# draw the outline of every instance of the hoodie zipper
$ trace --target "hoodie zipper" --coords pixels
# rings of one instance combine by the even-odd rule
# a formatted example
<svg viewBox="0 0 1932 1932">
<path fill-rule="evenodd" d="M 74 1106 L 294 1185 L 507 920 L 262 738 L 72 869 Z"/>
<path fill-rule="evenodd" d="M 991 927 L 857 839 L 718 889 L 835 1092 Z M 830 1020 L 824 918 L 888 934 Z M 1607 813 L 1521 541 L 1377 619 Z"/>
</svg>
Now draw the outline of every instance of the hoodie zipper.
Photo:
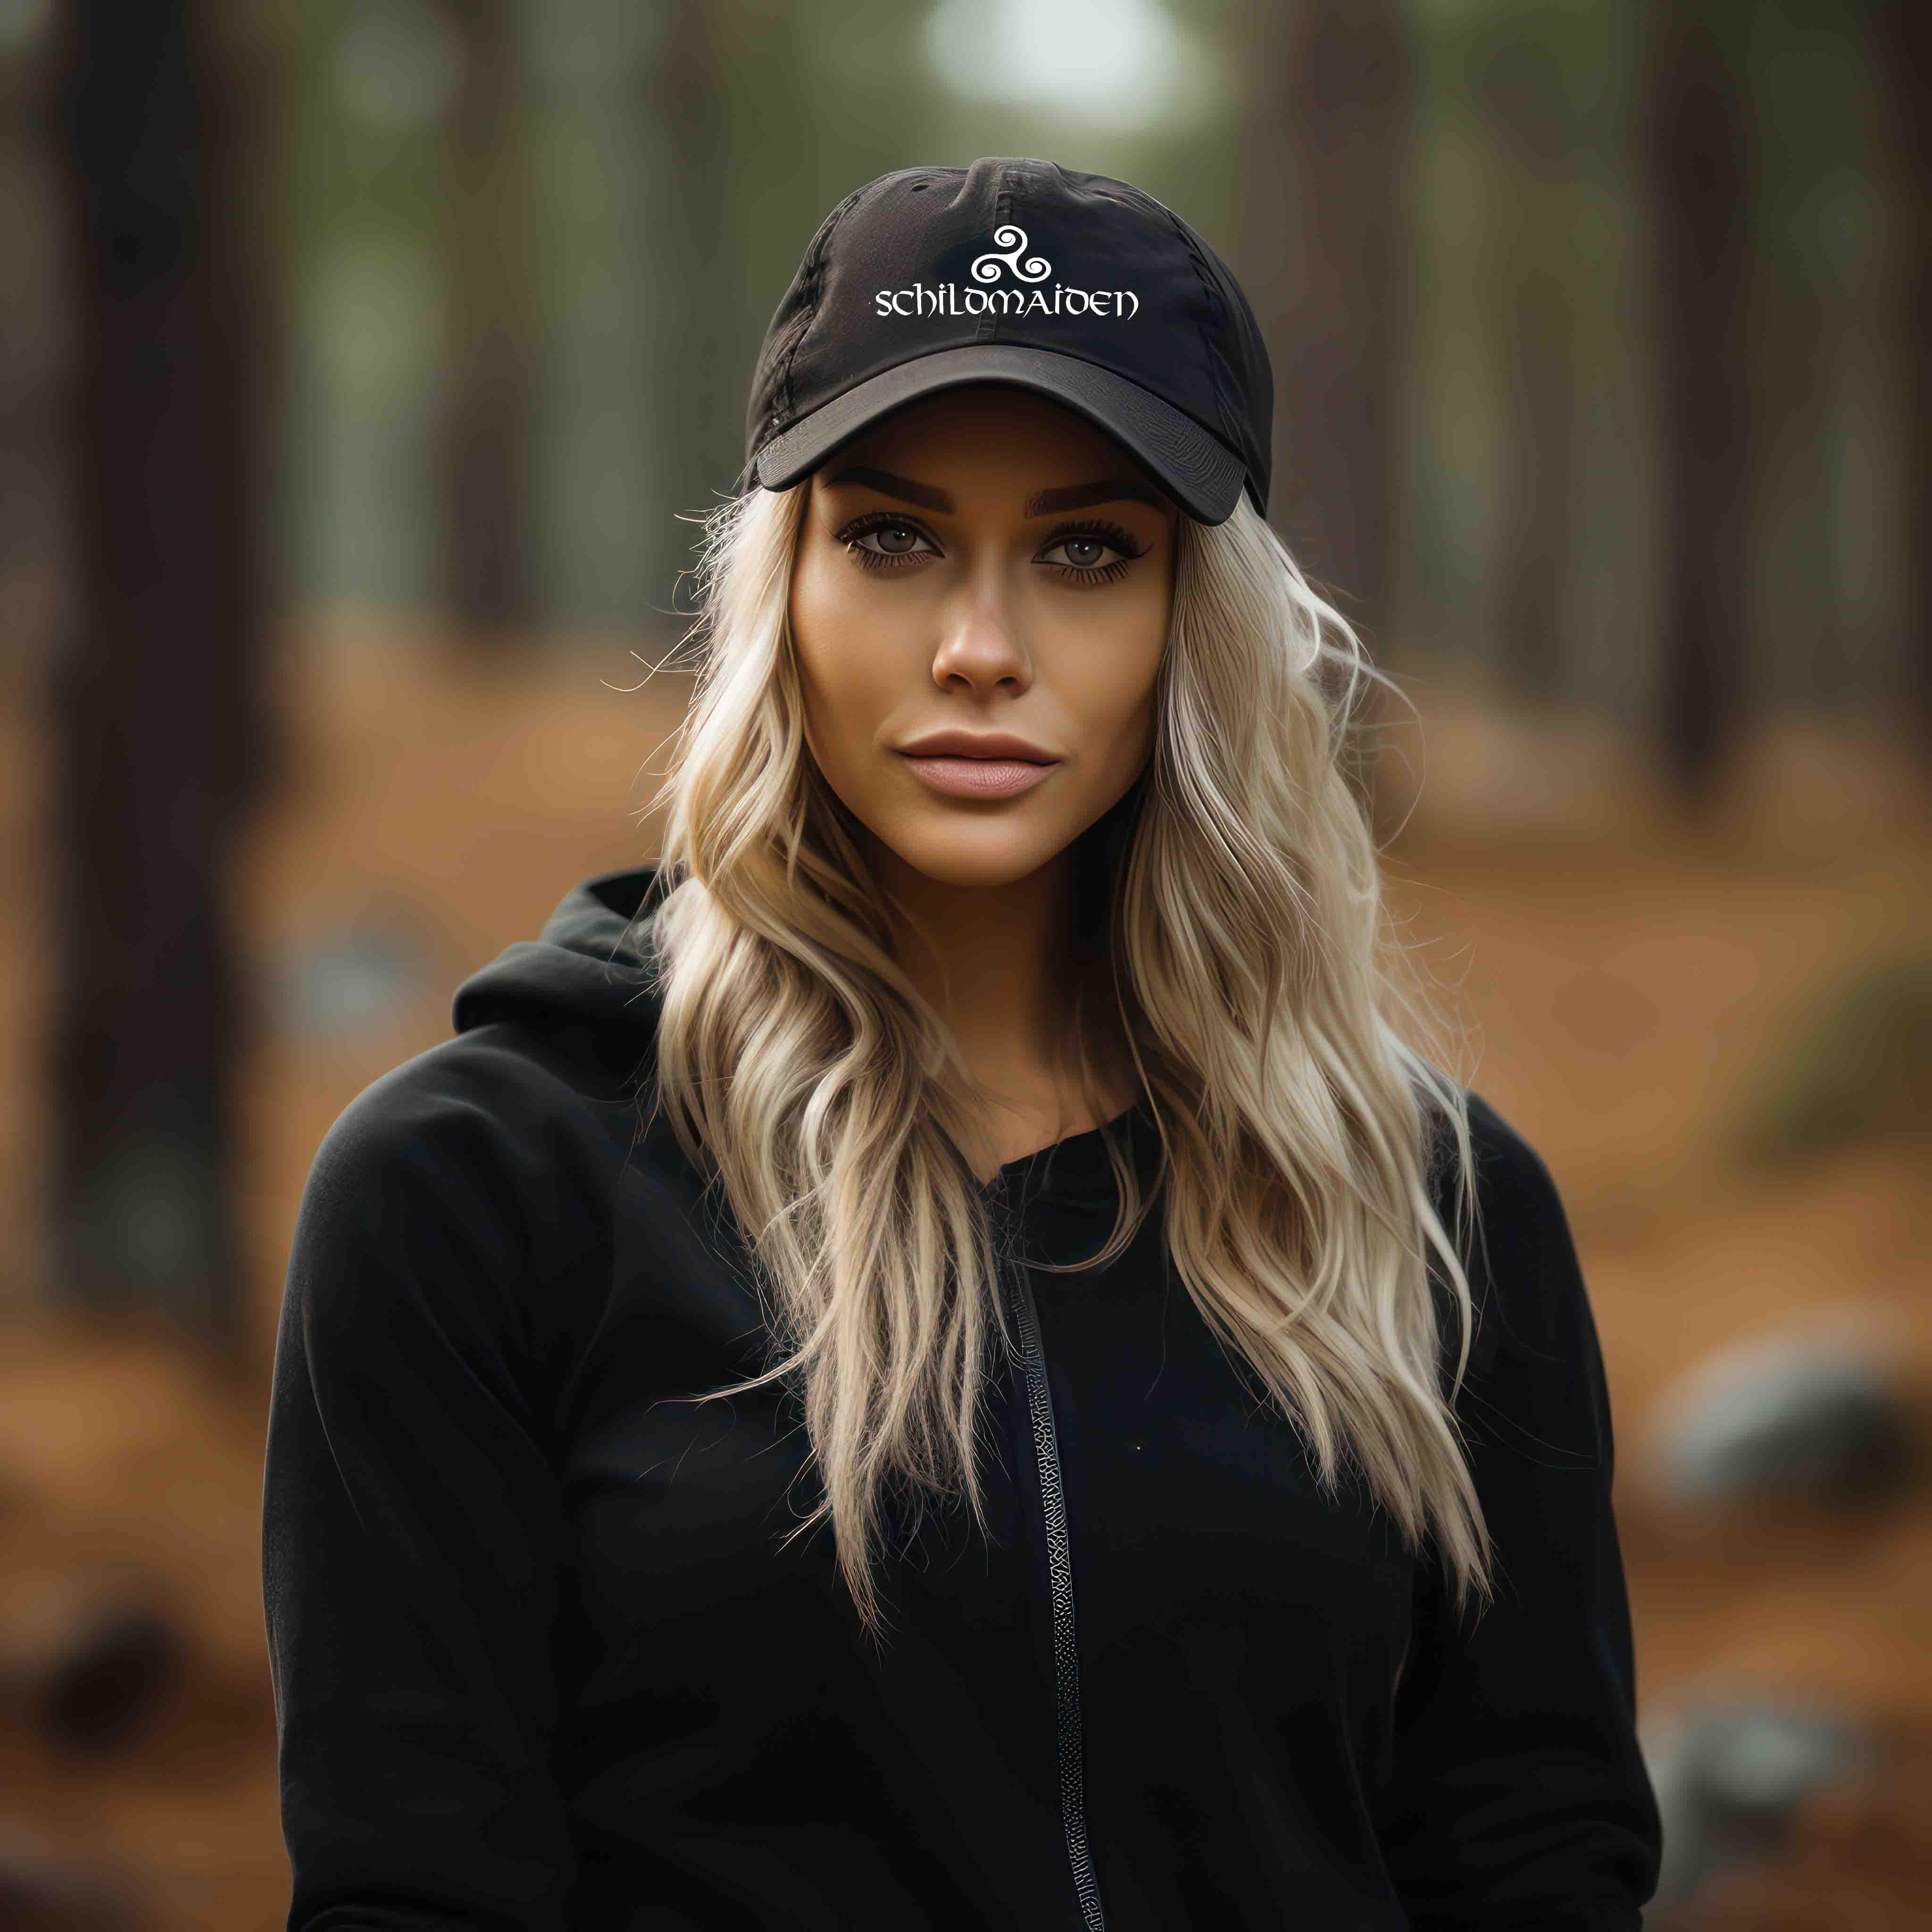
<svg viewBox="0 0 1932 1932">
<path fill-rule="evenodd" d="M 1027 1388 L 1028 1405 L 1046 1528 L 1053 1631 L 1058 1771 L 1064 1838 L 1083 1925 L 1088 1932 L 1104 1932 L 1105 1922 L 1088 1842 L 1085 1814 L 1079 1682 L 1070 1540 L 1063 1479 L 1037 1312 L 1030 1284 L 1023 1270 L 1016 1270 L 1012 1298 L 1018 1322 Z"/>
</svg>

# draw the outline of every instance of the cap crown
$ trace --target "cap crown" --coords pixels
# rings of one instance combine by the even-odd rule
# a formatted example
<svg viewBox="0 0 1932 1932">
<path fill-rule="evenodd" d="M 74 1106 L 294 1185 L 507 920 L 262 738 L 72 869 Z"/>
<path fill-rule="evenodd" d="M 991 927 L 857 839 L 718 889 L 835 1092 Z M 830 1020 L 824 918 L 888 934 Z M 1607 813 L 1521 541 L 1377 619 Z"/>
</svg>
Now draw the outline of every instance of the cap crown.
<svg viewBox="0 0 1932 1932">
<path fill-rule="evenodd" d="M 1180 217 L 1131 184 L 1030 158 L 984 158 L 964 170 L 915 166 L 881 176 L 850 195 L 820 224 L 774 314 L 754 376 L 747 414 L 747 464 L 772 438 L 870 376 L 938 350 L 989 343 L 1016 344 L 1076 356 L 1139 384 L 1188 416 L 1242 459 L 1257 509 L 1266 510 L 1274 387 L 1266 348 L 1246 298 L 1223 260 Z"/>
</svg>

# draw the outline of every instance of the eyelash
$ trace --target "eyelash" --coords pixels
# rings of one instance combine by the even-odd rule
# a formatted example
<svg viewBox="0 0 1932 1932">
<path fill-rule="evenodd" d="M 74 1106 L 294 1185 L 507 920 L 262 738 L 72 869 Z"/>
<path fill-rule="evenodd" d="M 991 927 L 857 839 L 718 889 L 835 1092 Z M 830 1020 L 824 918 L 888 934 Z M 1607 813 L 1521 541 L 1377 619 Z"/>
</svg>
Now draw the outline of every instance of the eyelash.
<svg viewBox="0 0 1932 1932">
<path fill-rule="evenodd" d="M 1069 538 L 1089 537 L 1122 553 L 1114 562 L 1103 566 L 1048 565 L 1065 580 L 1084 584 L 1117 580 L 1144 551 L 1120 525 L 1100 519 L 1061 525 L 1052 533 L 1045 547 L 1049 548 Z M 836 540 L 845 546 L 863 568 L 872 570 L 894 567 L 914 560 L 922 553 L 890 554 L 864 549 L 856 539 L 873 530 L 888 527 L 907 529 L 934 541 L 921 525 L 896 513 L 879 512 L 860 518 L 841 531 Z"/>
</svg>

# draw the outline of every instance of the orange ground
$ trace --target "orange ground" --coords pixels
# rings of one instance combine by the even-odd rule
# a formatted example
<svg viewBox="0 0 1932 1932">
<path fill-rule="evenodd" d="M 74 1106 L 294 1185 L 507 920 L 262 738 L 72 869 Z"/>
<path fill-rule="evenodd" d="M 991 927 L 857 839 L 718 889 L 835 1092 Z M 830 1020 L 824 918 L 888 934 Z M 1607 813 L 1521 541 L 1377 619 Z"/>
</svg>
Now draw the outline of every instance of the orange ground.
<svg viewBox="0 0 1932 1932">
<path fill-rule="evenodd" d="M 1918 1738 L 1932 1737 L 1932 1514 L 1924 1496 L 1871 1522 L 1798 1519 L 1725 1531 L 1673 1523 L 1643 1502 L 1633 1474 L 1648 1406 L 1670 1378 L 1713 1345 L 1848 1299 L 1889 1317 L 1916 1389 L 1932 1388 L 1926 1141 L 1893 1136 L 1774 1180 L 1751 1178 L 1727 1154 L 1729 1124 L 1799 999 L 1856 963 L 1903 944 L 1932 948 L 1932 812 L 1909 765 L 1885 745 L 1809 728 L 1766 736 L 1719 812 L 1694 834 L 1673 826 L 1629 748 L 1590 724 L 1525 730 L 1468 701 L 1432 694 L 1424 734 L 1397 731 L 1401 755 L 1427 780 L 1391 855 L 1396 903 L 1432 973 L 1456 995 L 1480 1055 L 1463 1071 L 1544 1153 L 1568 1202 L 1605 1347 L 1619 1433 L 1619 1502 L 1647 1712 L 1712 1676 L 1816 1690 Z M 370 626 L 291 638 L 277 692 L 294 764 L 236 880 L 237 921 L 262 969 L 380 899 L 420 927 L 428 951 L 418 994 L 348 1052 L 265 1036 L 248 1070 L 250 1120 L 236 1180 L 256 1294 L 250 1370 L 226 1381 L 157 1329 L 99 1331 L 41 1312 L 25 1241 L 0 1282 L 0 1658 L 32 1648 L 58 1578 L 98 1574 L 166 1607 L 186 1635 L 188 1666 L 164 1708 L 104 1764 L 62 1756 L 38 1740 L 0 1694 L 0 1827 L 120 1870 L 158 1931 L 271 1932 L 286 1911 L 259 1580 L 260 1448 L 272 1329 L 297 1198 L 316 1142 L 341 1106 L 373 1077 L 445 1034 L 454 984 L 512 938 L 531 935 L 566 886 L 652 849 L 642 820 L 686 689 L 609 643 L 469 680 L 421 640 Z M 1724 1926 L 1932 1923 L 1924 1847 L 1908 1824 L 1860 1805 L 1822 1816 L 1805 1867 L 1780 1886 L 1732 1888 Z M 38 941 L 0 953 L 0 1048 L 16 1107 L 0 1120 L 10 1226 L 29 1227 L 45 1175 L 38 1051 L 50 962 Z M 20 688 L 0 719 L 10 866 L 1 882 L 14 934 L 46 932 L 45 736 Z M 1845 1904 L 1847 1868 L 1863 1869 L 1869 1910 Z"/>
</svg>

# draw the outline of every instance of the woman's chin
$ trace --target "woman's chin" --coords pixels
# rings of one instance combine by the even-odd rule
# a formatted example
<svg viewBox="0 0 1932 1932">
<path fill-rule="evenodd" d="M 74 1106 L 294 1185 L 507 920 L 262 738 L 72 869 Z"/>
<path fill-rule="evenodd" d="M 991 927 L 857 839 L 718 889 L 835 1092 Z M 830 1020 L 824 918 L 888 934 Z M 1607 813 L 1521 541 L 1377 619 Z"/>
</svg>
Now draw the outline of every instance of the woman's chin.
<svg viewBox="0 0 1932 1932">
<path fill-rule="evenodd" d="M 988 818 L 976 824 L 962 823 L 975 815 L 971 812 L 940 809 L 921 817 L 930 821 L 916 824 L 896 823 L 880 841 L 908 868 L 935 883 L 964 888 L 992 888 L 1010 884 L 1030 876 L 1064 850 L 1068 841 L 1040 826 L 993 822 Z"/>
</svg>

